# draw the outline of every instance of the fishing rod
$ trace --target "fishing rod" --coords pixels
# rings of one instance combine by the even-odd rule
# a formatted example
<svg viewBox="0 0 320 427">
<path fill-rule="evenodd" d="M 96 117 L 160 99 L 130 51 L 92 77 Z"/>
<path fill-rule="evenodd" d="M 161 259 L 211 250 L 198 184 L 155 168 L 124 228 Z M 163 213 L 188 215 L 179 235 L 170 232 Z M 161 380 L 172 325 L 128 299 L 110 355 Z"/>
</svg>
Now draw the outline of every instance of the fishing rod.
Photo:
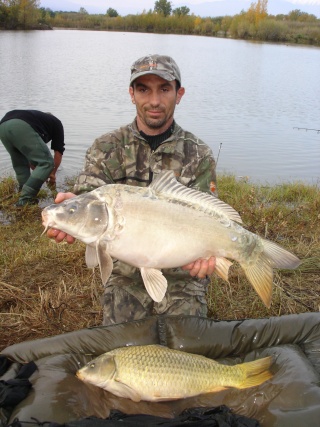
<svg viewBox="0 0 320 427">
<path fill-rule="evenodd" d="M 216 168 L 218 163 L 218 162 L 221 149 L 222 145 L 222 143 L 220 143 L 219 149 L 216 162 Z"/>
<path fill-rule="evenodd" d="M 307 130 L 313 131 L 317 131 L 315 132 L 320 133 L 320 129 L 314 129 L 302 127 L 293 127 L 293 129 L 302 130 L 304 130 L 309 131 Z"/>
</svg>

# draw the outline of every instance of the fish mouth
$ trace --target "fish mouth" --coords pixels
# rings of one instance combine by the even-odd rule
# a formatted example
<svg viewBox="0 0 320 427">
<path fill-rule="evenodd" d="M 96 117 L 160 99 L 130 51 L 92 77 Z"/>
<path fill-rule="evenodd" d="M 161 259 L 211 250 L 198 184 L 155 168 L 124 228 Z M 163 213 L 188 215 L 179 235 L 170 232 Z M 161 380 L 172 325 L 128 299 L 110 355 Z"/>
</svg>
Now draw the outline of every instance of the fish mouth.
<svg viewBox="0 0 320 427">
<path fill-rule="evenodd" d="M 41 215 L 42 217 L 42 224 L 45 228 L 42 234 L 43 235 L 48 229 L 53 227 L 55 226 L 55 222 L 51 219 L 50 218 L 47 212 L 44 211 L 43 210 Z"/>
<path fill-rule="evenodd" d="M 76 375 L 76 377 L 82 380 L 83 380 L 83 376 L 82 376 L 80 371 L 77 371 L 75 375 Z"/>
</svg>

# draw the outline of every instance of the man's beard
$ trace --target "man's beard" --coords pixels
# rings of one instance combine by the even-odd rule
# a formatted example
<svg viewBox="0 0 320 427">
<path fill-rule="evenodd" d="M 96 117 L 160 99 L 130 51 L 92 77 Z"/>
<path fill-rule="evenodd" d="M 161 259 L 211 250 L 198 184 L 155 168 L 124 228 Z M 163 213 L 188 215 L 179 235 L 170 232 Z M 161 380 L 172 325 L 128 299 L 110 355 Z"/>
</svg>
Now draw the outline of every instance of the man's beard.
<svg viewBox="0 0 320 427">
<path fill-rule="evenodd" d="M 162 127 L 166 124 L 167 118 L 167 116 L 162 117 L 157 119 L 153 119 L 147 116 L 145 116 L 145 121 L 146 125 L 152 129 L 157 129 Z M 162 112 L 164 111 L 160 110 L 158 111 Z"/>
<path fill-rule="evenodd" d="M 162 127 L 166 122 L 166 120 L 165 119 L 161 119 L 155 120 L 146 119 L 145 121 L 148 127 L 152 128 L 153 129 L 157 129 Z"/>
</svg>

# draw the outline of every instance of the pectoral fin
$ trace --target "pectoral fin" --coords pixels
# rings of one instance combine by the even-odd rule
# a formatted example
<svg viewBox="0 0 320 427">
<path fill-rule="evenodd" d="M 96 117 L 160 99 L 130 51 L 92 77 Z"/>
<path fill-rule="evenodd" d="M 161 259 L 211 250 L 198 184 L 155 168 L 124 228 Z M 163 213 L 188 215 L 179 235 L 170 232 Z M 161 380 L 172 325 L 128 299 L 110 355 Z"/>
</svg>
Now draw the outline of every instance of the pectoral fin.
<svg viewBox="0 0 320 427">
<path fill-rule="evenodd" d="M 115 378 L 113 383 L 111 387 L 106 388 L 106 390 L 111 392 L 116 395 L 120 397 L 128 398 L 135 402 L 137 402 L 141 401 L 141 397 L 139 393 L 135 390 L 126 384 L 124 383 L 119 379 Z"/>
<path fill-rule="evenodd" d="M 100 270 L 102 282 L 105 285 L 109 278 L 112 272 L 113 268 L 113 262 L 111 257 L 107 251 L 107 247 L 106 243 L 99 241 L 101 242 L 98 241 L 96 245 L 96 255 L 98 262 Z"/>
<path fill-rule="evenodd" d="M 142 267 L 141 272 L 142 278 L 147 291 L 152 299 L 156 302 L 161 302 L 166 292 L 167 288 L 167 281 L 160 270 L 151 268 Z"/>
<path fill-rule="evenodd" d="M 96 247 L 86 245 L 85 258 L 86 264 L 88 268 L 93 268 L 97 266 L 98 265 L 98 261 Z"/>
</svg>

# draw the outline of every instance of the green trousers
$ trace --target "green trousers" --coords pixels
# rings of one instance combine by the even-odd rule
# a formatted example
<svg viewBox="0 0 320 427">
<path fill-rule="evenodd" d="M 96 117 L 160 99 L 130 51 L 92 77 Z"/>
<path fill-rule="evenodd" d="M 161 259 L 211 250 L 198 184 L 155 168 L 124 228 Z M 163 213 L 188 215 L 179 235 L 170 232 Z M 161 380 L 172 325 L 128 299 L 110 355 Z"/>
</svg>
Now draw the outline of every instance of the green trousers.
<svg viewBox="0 0 320 427">
<path fill-rule="evenodd" d="M 4 146 L 8 152 L 11 158 L 13 168 L 21 190 L 20 200 L 35 198 L 44 182 L 47 180 L 54 167 L 54 161 L 49 149 L 46 144 L 35 130 L 27 123 L 19 119 L 12 119 L 5 122 L 0 125 L 0 138 Z M 29 165 L 33 165 L 35 168 L 31 173 Z"/>
</svg>

